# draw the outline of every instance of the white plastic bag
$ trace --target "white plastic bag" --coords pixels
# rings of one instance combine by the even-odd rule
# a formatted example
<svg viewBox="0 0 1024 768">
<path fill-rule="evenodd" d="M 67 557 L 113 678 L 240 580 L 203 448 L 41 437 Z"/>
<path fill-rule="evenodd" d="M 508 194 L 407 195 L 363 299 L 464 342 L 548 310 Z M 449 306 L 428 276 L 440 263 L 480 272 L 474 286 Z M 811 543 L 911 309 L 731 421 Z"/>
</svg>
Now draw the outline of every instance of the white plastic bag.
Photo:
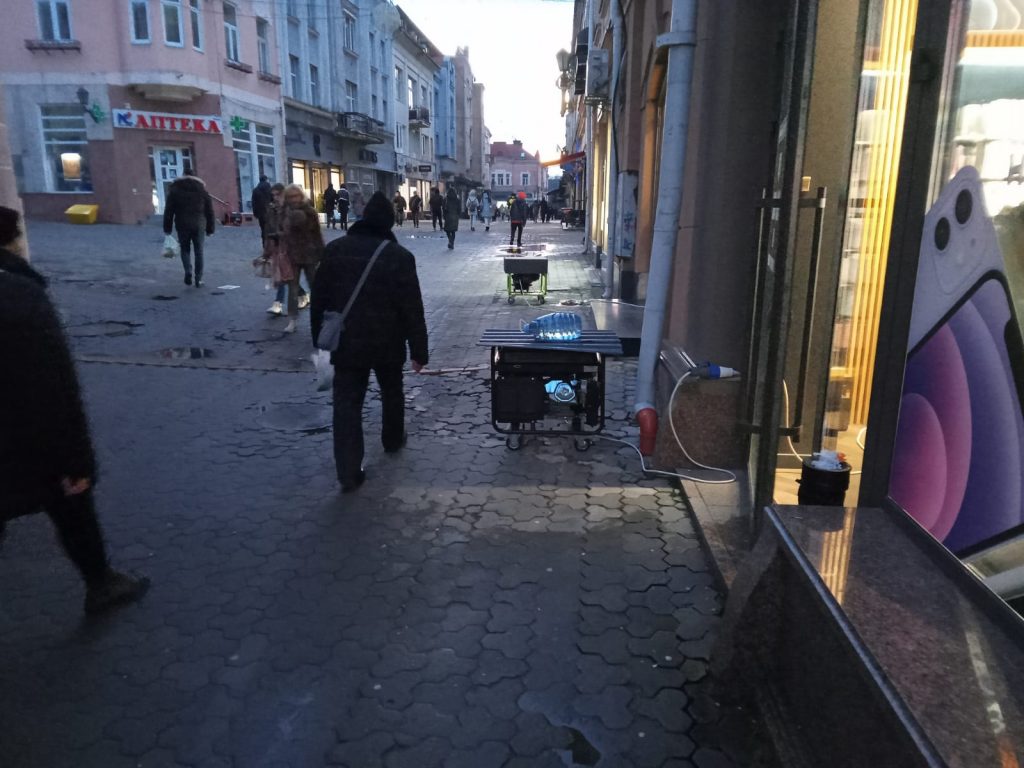
<svg viewBox="0 0 1024 768">
<path fill-rule="evenodd" d="M 331 353 L 323 350 L 318 350 L 310 356 L 317 374 L 317 391 L 326 391 L 332 388 L 334 376 L 334 369 L 330 359 Z"/>
<path fill-rule="evenodd" d="M 162 256 L 166 258 L 173 258 L 180 257 L 180 247 L 176 238 L 171 234 L 167 234 L 164 240 Z"/>
</svg>

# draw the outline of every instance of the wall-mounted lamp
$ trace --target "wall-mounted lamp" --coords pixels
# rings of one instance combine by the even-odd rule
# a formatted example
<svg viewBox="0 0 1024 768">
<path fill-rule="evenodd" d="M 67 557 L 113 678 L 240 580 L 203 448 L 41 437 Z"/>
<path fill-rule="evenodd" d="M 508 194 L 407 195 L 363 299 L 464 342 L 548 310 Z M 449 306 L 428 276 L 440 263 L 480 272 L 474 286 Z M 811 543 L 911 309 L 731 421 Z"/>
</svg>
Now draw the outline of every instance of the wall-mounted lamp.
<svg viewBox="0 0 1024 768">
<path fill-rule="evenodd" d="M 84 87 L 79 87 L 76 92 L 78 100 L 82 107 L 84 111 L 88 111 L 88 107 L 89 93 Z"/>
<path fill-rule="evenodd" d="M 90 115 L 95 123 L 99 123 L 107 116 L 99 104 L 94 102 L 91 107 L 89 104 L 89 92 L 83 87 L 79 87 L 76 92 L 77 98 L 84 112 Z"/>
</svg>

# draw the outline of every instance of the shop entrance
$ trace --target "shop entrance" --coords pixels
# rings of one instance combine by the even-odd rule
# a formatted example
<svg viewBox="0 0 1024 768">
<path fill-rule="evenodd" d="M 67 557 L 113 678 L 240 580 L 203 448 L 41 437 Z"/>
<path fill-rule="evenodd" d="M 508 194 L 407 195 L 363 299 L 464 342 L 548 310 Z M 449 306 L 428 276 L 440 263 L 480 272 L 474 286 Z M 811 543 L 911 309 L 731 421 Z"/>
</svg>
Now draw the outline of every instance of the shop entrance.
<svg viewBox="0 0 1024 768">
<path fill-rule="evenodd" d="M 194 168 L 191 149 L 179 147 L 153 146 L 150 153 L 151 177 L 153 184 L 152 198 L 155 213 L 163 214 L 170 184 L 176 179 L 183 175 L 186 168 Z"/>
</svg>

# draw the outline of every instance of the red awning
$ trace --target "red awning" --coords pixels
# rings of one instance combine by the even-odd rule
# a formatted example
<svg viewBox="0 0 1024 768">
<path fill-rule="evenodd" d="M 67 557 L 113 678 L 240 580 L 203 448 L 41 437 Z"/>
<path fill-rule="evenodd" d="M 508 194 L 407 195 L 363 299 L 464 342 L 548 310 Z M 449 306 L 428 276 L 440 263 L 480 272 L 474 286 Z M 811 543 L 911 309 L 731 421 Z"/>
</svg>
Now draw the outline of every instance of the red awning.
<svg viewBox="0 0 1024 768">
<path fill-rule="evenodd" d="M 541 163 L 542 167 L 547 167 L 566 164 L 573 161 L 585 159 L 585 151 L 581 151 L 572 154 L 564 155 L 557 159 L 553 160 L 545 161 Z"/>
</svg>

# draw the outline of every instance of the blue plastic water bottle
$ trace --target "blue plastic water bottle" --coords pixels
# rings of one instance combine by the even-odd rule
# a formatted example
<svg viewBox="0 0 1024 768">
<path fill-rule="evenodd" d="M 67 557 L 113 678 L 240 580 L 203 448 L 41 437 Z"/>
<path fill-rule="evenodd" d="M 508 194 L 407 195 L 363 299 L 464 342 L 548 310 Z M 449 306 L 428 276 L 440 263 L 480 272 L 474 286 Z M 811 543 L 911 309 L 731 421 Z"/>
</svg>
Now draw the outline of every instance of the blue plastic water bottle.
<svg viewBox="0 0 1024 768">
<path fill-rule="evenodd" d="M 582 320 L 578 314 L 569 312 L 555 312 L 543 315 L 531 321 L 521 323 L 521 331 L 530 334 L 538 341 L 553 341 L 560 342 L 578 340 L 582 332 Z"/>
</svg>

